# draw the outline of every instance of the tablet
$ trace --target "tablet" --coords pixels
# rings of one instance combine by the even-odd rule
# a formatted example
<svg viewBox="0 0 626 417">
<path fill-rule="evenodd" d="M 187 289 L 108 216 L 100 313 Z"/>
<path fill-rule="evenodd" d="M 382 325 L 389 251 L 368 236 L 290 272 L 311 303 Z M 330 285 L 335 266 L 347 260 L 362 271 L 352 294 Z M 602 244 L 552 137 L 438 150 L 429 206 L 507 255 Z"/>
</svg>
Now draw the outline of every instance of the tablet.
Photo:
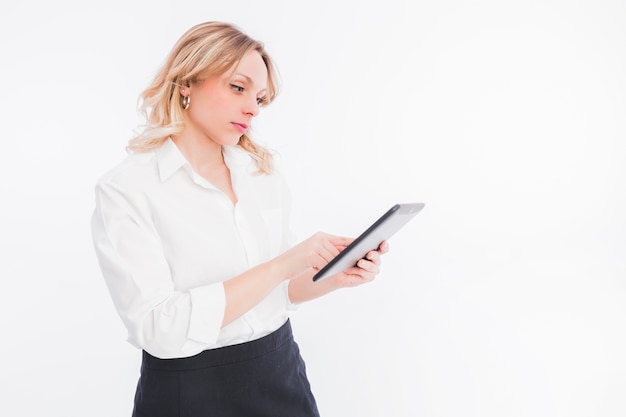
<svg viewBox="0 0 626 417">
<path fill-rule="evenodd" d="M 422 210 L 424 203 L 406 203 L 394 205 L 382 216 L 326 265 L 314 275 L 313 281 L 318 281 L 333 275 L 344 271 L 351 267 L 356 265 L 357 261 L 363 258 L 369 251 L 377 249 L 381 242 L 387 240 L 400 229 L 410 220 Z"/>
</svg>

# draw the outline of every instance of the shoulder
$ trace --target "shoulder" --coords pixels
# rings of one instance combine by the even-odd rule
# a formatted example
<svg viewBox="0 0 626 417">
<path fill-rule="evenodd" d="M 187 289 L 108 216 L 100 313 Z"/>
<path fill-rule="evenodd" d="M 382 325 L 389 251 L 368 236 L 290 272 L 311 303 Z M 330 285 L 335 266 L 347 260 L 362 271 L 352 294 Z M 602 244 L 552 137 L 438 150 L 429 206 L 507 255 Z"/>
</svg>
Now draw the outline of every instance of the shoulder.
<svg viewBox="0 0 626 417">
<path fill-rule="evenodd" d="M 130 154 L 115 166 L 101 176 L 97 182 L 97 187 L 110 187 L 121 188 L 129 190 L 140 190 L 152 182 L 158 180 L 158 165 L 155 151 L 147 151 L 149 152 L 135 153 Z"/>
<path fill-rule="evenodd" d="M 241 179 L 240 184 L 245 184 L 247 193 L 257 201 L 264 201 L 268 204 L 273 205 L 280 205 L 291 200 L 291 191 L 286 177 L 279 163 L 274 163 L 272 169 L 269 173 L 263 173 L 259 171 L 259 166 L 255 157 L 242 149 L 239 152 L 247 158 L 247 162 L 244 166 L 244 169 L 235 174 L 235 178 Z"/>
<path fill-rule="evenodd" d="M 275 152 L 271 152 L 272 169 L 268 172 L 261 172 L 259 160 L 257 156 L 238 145 L 224 147 L 224 155 L 228 166 L 232 169 L 243 169 L 249 174 L 258 176 L 264 178 L 282 180 L 281 159 L 279 154 Z"/>
</svg>

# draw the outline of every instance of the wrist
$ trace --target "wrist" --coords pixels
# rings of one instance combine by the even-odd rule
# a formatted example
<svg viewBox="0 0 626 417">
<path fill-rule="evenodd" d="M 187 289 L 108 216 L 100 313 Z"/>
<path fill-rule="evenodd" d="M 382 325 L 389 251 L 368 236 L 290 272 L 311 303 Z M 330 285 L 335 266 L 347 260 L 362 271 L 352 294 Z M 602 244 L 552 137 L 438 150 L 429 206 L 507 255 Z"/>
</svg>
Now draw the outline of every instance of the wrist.
<svg viewBox="0 0 626 417">
<path fill-rule="evenodd" d="M 288 270 L 284 264 L 284 262 L 281 262 L 280 257 L 279 258 L 275 258 L 265 263 L 267 270 L 268 275 L 274 280 L 278 283 L 280 283 L 290 278 Z"/>
</svg>

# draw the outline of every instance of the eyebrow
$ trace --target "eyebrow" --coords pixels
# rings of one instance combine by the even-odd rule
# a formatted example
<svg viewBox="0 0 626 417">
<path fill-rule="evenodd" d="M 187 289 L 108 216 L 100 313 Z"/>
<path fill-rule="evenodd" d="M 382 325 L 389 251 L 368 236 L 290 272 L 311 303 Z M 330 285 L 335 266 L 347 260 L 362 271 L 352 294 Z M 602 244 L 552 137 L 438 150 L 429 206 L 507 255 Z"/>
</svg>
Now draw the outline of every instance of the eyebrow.
<svg viewBox="0 0 626 417">
<path fill-rule="evenodd" d="M 244 78 L 248 84 L 253 85 L 254 85 L 254 83 L 252 79 L 248 76 L 244 74 L 240 73 L 234 73 L 233 76 L 239 76 Z M 261 90 L 257 93 L 263 93 L 267 91 L 267 88 L 265 88 Z"/>
</svg>

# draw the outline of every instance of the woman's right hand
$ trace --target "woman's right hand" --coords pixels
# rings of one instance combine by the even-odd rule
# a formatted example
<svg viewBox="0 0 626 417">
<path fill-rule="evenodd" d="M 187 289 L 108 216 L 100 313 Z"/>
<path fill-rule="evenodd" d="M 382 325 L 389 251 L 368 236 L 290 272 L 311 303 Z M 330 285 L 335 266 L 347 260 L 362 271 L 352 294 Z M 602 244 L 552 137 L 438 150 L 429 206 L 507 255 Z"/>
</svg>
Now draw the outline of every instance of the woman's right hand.
<svg viewBox="0 0 626 417">
<path fill-rule="evenodd" d="M 331 235 L 319 231 L 307 239 L 294 246 L 277 257 L 272 262 L 276 263 L 279 273 L 286 279 L 293 279 L 311 268 L 316 271 L 322 268 L 342 250 L 350 244 L 354 239 L 350 238 Z"/>
</svg>

